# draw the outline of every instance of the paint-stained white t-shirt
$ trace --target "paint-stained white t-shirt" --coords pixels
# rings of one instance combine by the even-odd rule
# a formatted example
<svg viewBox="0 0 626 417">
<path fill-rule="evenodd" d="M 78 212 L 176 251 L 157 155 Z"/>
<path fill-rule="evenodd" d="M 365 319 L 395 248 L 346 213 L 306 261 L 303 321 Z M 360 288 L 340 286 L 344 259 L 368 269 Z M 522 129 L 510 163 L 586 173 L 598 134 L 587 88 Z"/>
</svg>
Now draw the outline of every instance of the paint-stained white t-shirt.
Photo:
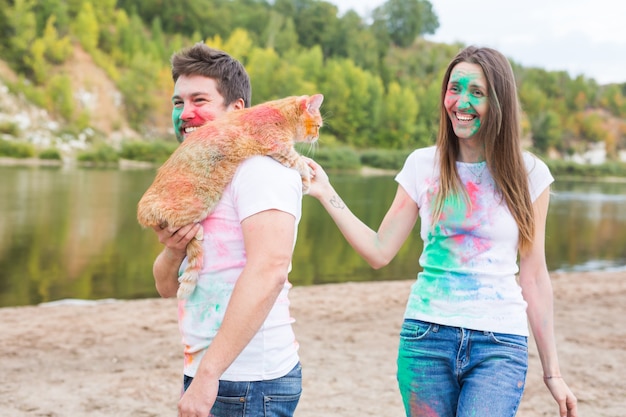
<svg viewBox="0 0 626 417">
<path fill-rule="evenodd" d="M 527 306 L 516 278 L 519 269 L 517 263 L 519 230 L 506 204 L 495 190 L 495 184 L 485 163 L 456 163 L 459 175 L 467 190 L 469 201 L 461 197 L 446 200 L 441 218 L 434 228 L 430 225 L 435 196 L 439 188 L 439 170 L 435 147 L 414 150 L 395 179 L 418 205 L 421 222 L 420 234 L 425 245 L 419 260 L 422 270 L 412 288 L 405 312 L 405 318 L 421 320 L 446 325 L 470 329 L 528 336 L 528 329 L 526 311 Z M 545 163 L 525 151 L 524 160 L 528 174 L 531 199 L 535 201 L 539 196 L 554 180 Z"/>
<path fill-rule="evenodd" d="M 268 157 L 259 156 L 248 159 L 241 164 L 214 211 L 202 223 L 204 234 L 203 248 L 204 252 L 203 265 L 196 288 L 187 300 L 179 300 L 179 323 L 185 355 L 184 374 L 193 378 L 204 353 L 219 329 L 235 284 L 245 265 L 246 259 L 241 223 L 245 218 L 269 209 L 275 209 L 294 215 L 296 230 L 301 217 L 302 182 L 298 171 L 286 167 Z M 288 292 L 292 285 L 287 282 L 264 323 L 252 340 L 227 370 L 220 379 L 232 381 L 254 381 L 272 379 L 284 376 L 298 363 L 298 346 L 292 328 L 293 319 L 290 314 Z M 181 271 L 186 267 L 184 262 Z"/>
</svg>

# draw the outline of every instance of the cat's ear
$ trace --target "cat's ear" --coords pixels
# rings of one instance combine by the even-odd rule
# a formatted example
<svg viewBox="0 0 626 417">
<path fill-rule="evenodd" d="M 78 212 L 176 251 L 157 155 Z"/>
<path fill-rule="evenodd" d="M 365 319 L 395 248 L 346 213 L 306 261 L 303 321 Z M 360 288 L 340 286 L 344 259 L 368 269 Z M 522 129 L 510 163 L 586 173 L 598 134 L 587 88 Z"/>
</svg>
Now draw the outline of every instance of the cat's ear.
<svg viewBox="0 0 626 417">
<path fill-rule="evenodd" d="M 307 98 L 307 102 L 306 103 L 308 112 L 309 111 L 315 111 L 319 110 L 323 101 L 324 97 L 322 94 L 316 94 Z"/>
</svg>

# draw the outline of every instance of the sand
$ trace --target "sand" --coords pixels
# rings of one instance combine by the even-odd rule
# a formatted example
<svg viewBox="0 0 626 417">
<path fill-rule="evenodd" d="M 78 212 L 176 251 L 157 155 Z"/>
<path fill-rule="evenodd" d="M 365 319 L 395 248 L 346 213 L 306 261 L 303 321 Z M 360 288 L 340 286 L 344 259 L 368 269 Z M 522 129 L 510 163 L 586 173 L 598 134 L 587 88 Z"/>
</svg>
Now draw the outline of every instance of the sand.
<svg viewBox="0 0 626 417">
<path fill-rule="evenodd" d="M 25 416 L 91 416 L 175 416 L 181 383 L 182 353 L 176 320 L 176 301 L 171 299 L 145 299 L 129 301 L 104 300 L 97 302 L 69 301 L 44 305 L 0 309 L 0 373 L 0 416 L 20 417 Z M 365 417 L 369 416 L 402 417 L 404 413 L 395 379 L 398 333 L 411 281 L 336 284 L 293 288 L 292 308 L 303 367 L 304 389 L 295 417 Z M 626 309 L 626 272 L 552 274 L 555 293 L 556 329 L 562 373 L 578 398 L 580 417 L 615 417 L 623 415 L 626 407 Z M 531 339 L 529 375 L 518 417 L 557 416 L 557 407 L 541 379 L 541 370 L 534 343 Z"/>
</svg>

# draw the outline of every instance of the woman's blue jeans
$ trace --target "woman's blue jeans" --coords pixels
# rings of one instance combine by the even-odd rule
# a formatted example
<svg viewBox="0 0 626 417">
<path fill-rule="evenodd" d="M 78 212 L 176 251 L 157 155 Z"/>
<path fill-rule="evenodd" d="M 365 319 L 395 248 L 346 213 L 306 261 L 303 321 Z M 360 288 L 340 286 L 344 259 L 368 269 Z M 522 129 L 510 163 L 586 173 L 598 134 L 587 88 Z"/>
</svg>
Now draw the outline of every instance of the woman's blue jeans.
<svg viewBox="0 0 626 417">
<path fill-rule="evenodd" d="M 524 388 L 528 362 L 527 337 L 516 335 L 478 331 L 446 326 L 415 320 L 405 319 L 401 330 L 398 359 L 398 381 L 407 417 L 512 417 L 516 414 Z"/>
<path fill-rule="evenodd" d="M 218 395 L 210 414 L 211 417 L 292 417 L 300 398 L 302 390 L 302 369 L 299 362 L 286 376 L 271 380 L 247 382 L 219 381 Z M 194 378 L 184 375 L 184 391 L 188 388 Z"/>
</svg>

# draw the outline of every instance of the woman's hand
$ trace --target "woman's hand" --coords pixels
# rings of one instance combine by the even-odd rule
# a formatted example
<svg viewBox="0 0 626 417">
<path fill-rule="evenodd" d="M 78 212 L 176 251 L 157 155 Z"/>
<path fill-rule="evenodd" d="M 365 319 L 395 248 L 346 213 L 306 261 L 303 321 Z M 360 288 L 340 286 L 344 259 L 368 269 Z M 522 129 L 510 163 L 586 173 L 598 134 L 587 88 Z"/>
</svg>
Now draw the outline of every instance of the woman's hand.
<svg viewBox="0 0 626 417">
<path fill-rule="evenodd" d="M 328 176 L 322 167 L 316 162 L 312 158 L 304 157 L 307 163 L 311 170 L 311 182 L 308 194 L 317 199 L 321 199 L 325 191 L 333 190 L 329 180 Z"/>
<path fill-rule="evenodd" d="M 544 378 L 544 382 L 559 406 L 559 415 L 562 417 L 578 417 L 577 404 L 577 400 L 573 393 L 565 382 L 561 377 L 555 377 L 551 378 Z"/>
</svg>

